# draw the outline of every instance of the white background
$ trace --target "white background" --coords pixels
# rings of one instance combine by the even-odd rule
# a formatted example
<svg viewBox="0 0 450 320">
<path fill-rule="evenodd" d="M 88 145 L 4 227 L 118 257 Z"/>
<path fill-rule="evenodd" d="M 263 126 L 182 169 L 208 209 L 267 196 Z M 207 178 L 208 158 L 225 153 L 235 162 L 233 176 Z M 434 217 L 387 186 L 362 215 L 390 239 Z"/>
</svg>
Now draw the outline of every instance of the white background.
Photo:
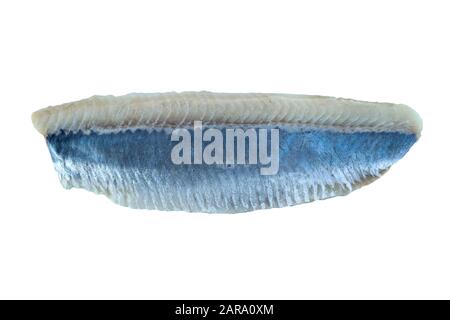
<svg viewBox="0 0 450 320">
<path fill-rule="evenodd" d="M 0 5 L 1 170 L 0 245 L 0 298 L 186 298 L 450 298 L 449 121 L 449 35 L 450 25 L 448 1 L 169 1 L 2 1 Z M 424 120 L 422 139 L 382 179 L 347 196 L 294 207 L 234 215 L 215 215 L 132 210 L 115 205 L 104 197 L 81 190 L 65 190 L 60 186 L 43 138 L 31 125 L 31 113 L 40 108 L 89 97 L 93 94 L 203 90 L 227 92 L 273 92 L 329 95 L 365 100 L 405 103 L 417 110 Z"/>
</svg>

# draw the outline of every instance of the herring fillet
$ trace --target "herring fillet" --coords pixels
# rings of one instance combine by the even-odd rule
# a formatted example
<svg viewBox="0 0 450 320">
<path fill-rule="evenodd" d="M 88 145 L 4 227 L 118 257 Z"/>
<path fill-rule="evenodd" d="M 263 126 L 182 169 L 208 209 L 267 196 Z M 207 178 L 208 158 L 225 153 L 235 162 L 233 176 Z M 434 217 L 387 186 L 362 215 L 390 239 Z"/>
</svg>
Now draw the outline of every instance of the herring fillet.
<svg viewBox="0 0 450 320">
<path fill-rule="evenodd" d="M 294 205 L 346 194 L 376 179 L 404 155 L 420 136 L 423 123 L 416 112 L 407 106 L 399 104 L 368 102 L 329 97 L 285 94 L 185 92 L 174 93 L 132 94 L 121 96 L 96 96 L 83 100 L 43 109 L 33 113 L 32 120 L 37 130 L 45 136 L 56 171 L 63 186 L 67 188 L 77 187 L 106 195 L 118 204 L 134 208 L 210 212 L 240 212 Z M 227 165 L 215 164 L 177 165 L 171 162 L 170 153 L 173 146 L 170 137 L 175 129 L 181 127 L 193 132 L 193 121 L 203 120 L 205 129 L 214 128 L 224 133 L 228 128 L 275 128 L 279 130 L 279 169 L 276 175 L 266 176 L 260 174 L 261 165 Z"/>
</svg>

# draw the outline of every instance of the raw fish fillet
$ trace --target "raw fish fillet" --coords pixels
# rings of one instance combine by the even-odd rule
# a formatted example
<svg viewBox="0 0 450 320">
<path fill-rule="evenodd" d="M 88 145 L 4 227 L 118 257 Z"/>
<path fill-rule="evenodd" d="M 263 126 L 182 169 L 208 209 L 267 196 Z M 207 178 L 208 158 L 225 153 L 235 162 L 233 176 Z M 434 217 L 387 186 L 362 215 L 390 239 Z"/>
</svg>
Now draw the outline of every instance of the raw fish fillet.
<svg viewBox="0 0 450 320">
<path fill-rule="evenodd" d="M 105 195 L 120 205 L 141 209 L 220 213 L 233 213 L 295 205 L 346 194 L 377 179 L 393 164 L 404 156 L 420 136 L 422 121 L 416 112 L 407 106 L 399 104 L 366 102 L 329 97 L 287 94 L 185 92 L 179 93 L 131 94 L 123 96 L 96 96 L 83 100 L 43 109 L 34 113 L 32 117 L 34 126 L 46 139 L 54 165 L 63 186 L 68 189 L 75 187 Z M 237 137 L 227 136 L 227 132 L 246 133 L 240 145 Z M 182 139 L 185 147 L 178 153 Z M 181 131 L 185 140 L 180 138 Z"/>
</svg>

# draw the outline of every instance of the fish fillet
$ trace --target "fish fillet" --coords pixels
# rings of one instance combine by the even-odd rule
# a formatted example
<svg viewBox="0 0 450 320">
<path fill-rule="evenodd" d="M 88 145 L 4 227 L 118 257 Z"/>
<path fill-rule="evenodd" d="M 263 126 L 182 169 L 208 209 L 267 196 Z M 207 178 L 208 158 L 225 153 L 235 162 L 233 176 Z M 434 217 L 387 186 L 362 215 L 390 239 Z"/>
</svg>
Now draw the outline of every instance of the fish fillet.
<svg viewBox="0 0 450 320">
<path fill-rule="evenodd" d="M 346 194 L 377 179 L 394 163 L 403 157 L 420 137 L 422 122 L 418 114 L 406 105 L 369 102 L 329 97 L 287 94 L 186 92 L 174 93 L 130 94 L 123 96 L 95 96 L 87 99 L 39 110 L 32 115 L 33 125 L 46 139 L 54 165 L 64 188 L 81 188 L 104 195 L 121 205 L 133 208 L 218 213 L 233 213 L 295 205 Z M 172 138 L 180 132 L 187 135 L 183 151 L 179 156 L 185 160 L 182 164 L 173 160 L 174 149 L 181 140 Z M 238 132 L 246 133 L 239 146 Z M 208 161 L 205 155 L 214 156 L 215 162 Z M 216 143 L 214 151 L 210 154 L 212 142 Z M 227 132 L 235 132 L 236 136 L 227 136 Z M 268 175 L 268 165 L 274 168 Z M 214 138 L 204 139 L 211 134 Z"/>
</svg>

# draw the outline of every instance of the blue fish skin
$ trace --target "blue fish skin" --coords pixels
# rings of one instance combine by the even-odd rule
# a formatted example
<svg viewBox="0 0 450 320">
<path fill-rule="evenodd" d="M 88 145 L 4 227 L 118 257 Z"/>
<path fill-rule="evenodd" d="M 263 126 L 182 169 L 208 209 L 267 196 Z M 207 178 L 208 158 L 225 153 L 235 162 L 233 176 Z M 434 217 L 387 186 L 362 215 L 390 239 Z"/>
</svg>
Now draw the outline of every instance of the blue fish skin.
<svg viewBox="0 0 450 320">
<path fill-rule="evenodd" d="M 219 164 L 174 164 L 171 160 L 171 150 L 177 142 L 171 140 L 172 127 L 128 130 L 116 132 L 94 133 L 72 132 L 47 135 L 47 143 L 56 169 L 62 184 L 67 188 L 76 187 L 107 195 L 116 203 L 134 208 L 218 213 L 233 213 L 294 205 L 346 194 L 357 188 L 374 180 L 405 155 L 418 138 L 415 134 L 398 132 L 341 132 L 334 130 L 285 125 L 266 125 L 266 129 L 279 128 L 279 169 L 276 175 L 260 175 L 260 168 L 268 166 L 259 164 L 237 164 L 233 165 Z M 224 133 L 227 128 L 263 128 L 259 126 L 214 125 L 210 124 L 203 129 L 216 128 Z M 186 127 L 192 134 L 192 127 Z"/>
</svg>

